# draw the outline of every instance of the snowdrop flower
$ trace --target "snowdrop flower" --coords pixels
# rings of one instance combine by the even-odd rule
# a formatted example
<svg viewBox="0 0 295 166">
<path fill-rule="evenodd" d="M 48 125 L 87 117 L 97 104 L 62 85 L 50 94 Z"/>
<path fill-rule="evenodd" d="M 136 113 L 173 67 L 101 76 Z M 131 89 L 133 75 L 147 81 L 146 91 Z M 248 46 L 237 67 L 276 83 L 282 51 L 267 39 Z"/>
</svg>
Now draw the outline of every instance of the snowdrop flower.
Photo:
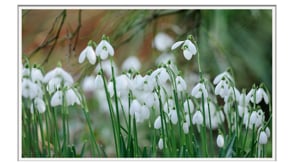
<svg viewBox="0 0 295 166">
<path fill-rule="evenodd" d="M 137 57 L 135 56 L 130 56 L 123 62 L 122 67 L 123 72 L 124 70 L 127 71 L 131 69 L 131 70 L 135 71 L 139 71 L 141 68 L 141 63 Z"/>
<path fill-rule="evenodd" d="M 156 49 L 160 51 L 164 51 L 168 49 L 173 43 L 174 41 L 170 36 L 165 33 L 161 32 L 159 32 L 156 36 L 154 40 L 154 45 Z"/>
<path fill-rule="evenodd" d="M 36 68 L 32 68 L 31 73 L 31 78 L 33 82 L 36 82 L 41 83 L 43 80 L 43 75 L 40 69 Z"/>
<path fill-rule="evenodd" d="M 38 90 L 37 92 L 38 86 L 38 85 L 34 83 L 29 79 L 23 79 L 22 82 L 22 95 L 24 98 L 28 98 L 32 99 L 36 97 L 38 94 Z"/>
<path fill-rule="evenodd" d="M 82 88 L 84 92 L 93 92 L 95 90 L 96 86 L 95 82 L 96 78 L 93 76 L 86 76 L 83 81 L 82 84 Z"/>
<path fill-rule="evenodd" d="M 205 87 L 204 83 L 198 83 L 192 90 L 192 91 L 191 95 L 195 97 L 196 98 L 202 98 L 202 93 L 205 99 L 208 97 L 208 93 Z"/>
<path fill-rule="evenodd" d="M 167 64 L 169 62 L 174 63 L 175 62 L 175 58 L 173 54 L 165 53 L 161 54 L 156 60 L 156 64 L 158 65 L 163 64 Z"/>
<path fill-rule="evenodd" d="M 161 116 L 158 116 L 155 121 L 154 124 L 154 128 L 156 129 L 160 129 L 161 127 Z"/>
<path fill-rule="evenodd" d="M 95 79 L 95 87 L 99 89 L 103 89 L 104 87 L 104 82 L 102 76 L 103 75 L 98 74 Z"/>
<path fill-rule="evenodd" d="M 164 67 L 160 67 L 162 68 L 159 68 L 152 72 L 154 73 L 151 74 L 151 78 L 154 78 L 154 80 L 158 80 L 158 83 L 161 85 L 165 84 L 169 79 L 169 75 L 165 68 Z"/>
<path fill-rule="evenodd" d="M 228 102 L 230 98 L 236 101 L 239 101 L 240 95 L 240 93 L 238 89 L 234 87 L 229 87 L 228 94 L 228 95 L 224 97 L 224 101 L 227 102 Z"/>
<path fill-rule="evenodd" d="M 26 77 L 30 77 L 30 69 L 28 65 L 27 64 L 24 68 L 23 66 L 22 73 L 22 78 Z"/>
<path fill-rule="evenodd" d="M 80 54 L 79 59 L 79 63 L 83 63 L 85 60 L 87 58 L 90 64 L 94 65 L 96 62 L 96 56 L 94 51 L 92 47 L 91 46 L 87 46 Z"/>
<path fill-rule="evenodd" d="M 183 54 L 185 58 L 185 59 L 190 60 L 194 54 L 195 55 L 197 52 L 197 50 L 195 46 L 191 41 L 187 39 L 188 40 L 183 41 L 179 41 L 173 44 L 171 48 L 173 50 L 180 46 L 181 44 L 182 46 Z"/>
<path fill-rule="evenodd" d="M 196 111 L 194 115 L 193 114 L 192 123 L 194 124 L 198 124 L 199 125 L 203 124 L 203 116 L 201 112 L 200 111 Z"/>
<path fill-rule="evenodd" d="M 49 81 L 46 88 L 49 93 L 51 94 L 61 87 L 62 81 L 63 80 L 59 77 L 55 77 L 50 80 Z"/>
<path fill-rule="evenodd" d="M 44 113 L 46 109 L 44 101 L 40 98 L 35 98 L 33 104 L 31 106 L 31 113 L 34 113 L 34 108 L 37 109 L 38 112 L 40 113 Z M 34 107 L 33 105 L 34 103 Z"/>
<path fill-rule="evenodd" d="M 268 138 L 270 137 L 270 131 L 269 127 L 266 127 L 265 132 Z"/>
<path fill-rule="evenodd" d="M 111 61 L 109 60 L 104 60 L 106 61 L 102 61 L 100 66 L 100 64 L 99 64 L 96 66 L 95 71 L 97 73 L 99 73 L 102 69 L 103 71 L 105 76 L 109 78 L 111 78 L 112 74 L 112 66 L 113 64 L 114 72 L 115 76 L 117 72 L 118 74 L 118 68 L 116 64 L 114 63 L 111 64 Z"/>
<path fill-rule="evenodd" d="M 233 82 L 233 79 L 231 75 L 226 71 L 222 73 L 221 73 L 215 77 L 214 81 L 213 82 L 214 85 L 218 84 L 220 81 L 226 79 L 224 80 L 228 80 L 232 82 Z"/>
<path fill-rule="evenodd" d="M 180 76 L 177 76 L 175 82 L 176 80 L 176 84 L 177 90 L 179 92 L 185 91 L 187 88 L 187 86 L 185 80 Z"/>
<path fill-rule="evenodd" d="M 66 100 L 67 104 L 67 106 L 74 105 L 75 103 L 79 105 L 80 105 L 80 101 L 79 96 L 75 93 L 73 89 L 71 88 L 72 89 L 68 89 L 65 93 Z"/>
<path fill-rule="evenodd" d="M 268 139 L 267 135 L 265 131 L 261 131 L 259 137 L 259 141 L 258 139 L 259 144 L 263 145 L 261 144 L 267 144 Z"/>
<path fill-rule="evenodd" d="M 250 97 L 250 101 L 253 103 L 256 102 L 254 103 L 259 104 L 262 100 L 263 99 L 265 100 L 263 101 L 267 104 L 269 103 L 269 99 L 267 94 L 266 93 L 263 88 L 259 88 L 258 90 L 252 89 L 250 91 L 247 95 L 248 100 Z M 254 97 L 254 95 L 255 96 L 255 100 Z M 255 95 L 254 94 L 255 92 Z"/>
<path fill-rule="evenodd" d="M 175 125 L 176 123 L 177 125 L 178 119 L 177 113 L 175 109 L 174 109 L 172 110 L 171 110 L 169 114 L 171 116 L 169 116 L 172 123 L 173 124 Z"/>
<path fill-rule="evenodd" d="M 113 48 L 108 41 L 104 40 L 101 40 L 101 41 L 96 48 L 96 52 L 95 50 L 97 56 L 101 58 L 103 60 L 107 59 L 109 55 L 112 56 L 114 56 L 114 50 Z"/>
<path fill-rule="evenodd" d="M 188 122 L 184 122 L 186 123 L 183 123 L 183 130 L 185 134 L 188 134 L 189 132 L 189 126 Z"/>
<path fill-rule="evenodd" d="M 163 139 L 161 137 L 158 142 L 158 147 L 161 151 L 163 148 Z"/>
<path fill-rule="evenodd" d="M 141 107 L 141 105 L 138 101 L 138 99 L 137 101 L 136 99 L 132 101 L 130 108 L 130 115 L 134 115 L 136 113 L 134 112 L 140 111 Z"/>
<path fill-rule="evenodd" d="M 51 99 L 51 102 L 50 103 L 52 107 L 53 107 L 57 106 L 62 105 L 63 100 L 63 96 L 62 91 L 59 90 L 55 92 Z"/>
<path fill-rule="evenodd" d="M 187 99 L 184 103 L 183 105 L 184 107 L 184 112 L 187 113 L 192 112 L 194 109 L 194 105 L 191 99 Z"/>
<path fill-rule="evenodd" d="M 71 75 L 63 69 L 60 67 L 56 67 L 56 68 L 48 72 L 45 76 L 43 80 L 46 84 L 47 83 L 54 78 L 59 77 L 57 78 L 61 78 L 64 82 L 65 85 L 72 85 L 74 81 Z"/>
<path fill-rule="evenodd" d="M 219 134 L 217 137 L 216 142 L 218 147 L 221 148 L 224 146 L 224 137 L 223 136 Z"/>
<path fill-rule="evenodd" d="M 249 127 L 251 130 L 254 124 L 254 127 L 258 127 L 261 126 L 262 122 L 263 124 L 264 118 L 264 114 L 262 110 L 261 109 L 257 111 L 253 111 L 251 114 L 249 123 Z"/>
<path fill-rule="evenodd" d="M 223 98 L 224 98 L 229 95 L 229 86 L 226 80 L 221 80 L 217 85 L 215 88 L 215 95 L 219 95 Z"/>
</svg>

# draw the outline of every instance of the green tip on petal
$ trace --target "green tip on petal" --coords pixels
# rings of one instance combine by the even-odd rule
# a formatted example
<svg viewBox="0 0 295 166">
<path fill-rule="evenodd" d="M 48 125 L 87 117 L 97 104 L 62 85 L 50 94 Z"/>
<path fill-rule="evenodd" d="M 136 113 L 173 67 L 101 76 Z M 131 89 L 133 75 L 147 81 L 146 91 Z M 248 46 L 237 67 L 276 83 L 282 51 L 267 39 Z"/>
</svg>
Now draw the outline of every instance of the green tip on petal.
<svg viewBox="0 0 295 166">
<path fill-rule="evenodd" d="M 62 64 L 60 60 L 59 62 L 58 60 L 57 67 L 62 67 Z"/>
</svg>

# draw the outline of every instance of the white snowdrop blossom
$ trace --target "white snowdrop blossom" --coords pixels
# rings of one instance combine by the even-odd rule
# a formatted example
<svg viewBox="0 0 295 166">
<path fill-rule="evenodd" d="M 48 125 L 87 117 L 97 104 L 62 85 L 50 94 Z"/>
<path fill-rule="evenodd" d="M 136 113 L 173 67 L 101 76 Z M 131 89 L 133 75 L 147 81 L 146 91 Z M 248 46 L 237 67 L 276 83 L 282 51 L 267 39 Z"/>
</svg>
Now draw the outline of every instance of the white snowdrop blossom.
<svg viewBox="0 0 295 166">
<path fill-rule="evenodd" d="M 158 116 L 155 121 L 154 124 L 154 128 L 156 129 L 160 129 L 161 127 L 161 116 Z"/>
<path fill-rule="evenodd" d="M 22 95 L 24 98 L 28 98 L 32 99 L 36 97 L 38 94 L 38 85 L 34 83 L 29 79 L 23 79 L 22 82 Z"/>
<path fill-rule="evenodd" d="M 50 103 L 52 107 L 53 107 L 57 106 L 62 105 L 63 100 L 63 96 L 62 91 L 59 90 L 55 92 L 51 99 L 51 102 Z"/>
<path fill-rule="evenodd" d="M 122 63 L 122 67 L 121 67 L 123 71 L 133 70 L 134 71 L 139 71 L 141 68 L 141 63 L 137 57 L 135 56 L 130 56 Z"/>
<path fill-rule="evenodd" d="M 163 139 L 161 137 L 158 142 L 158 147 L 161 151 L 163 148 Z"/>
<path fill-rule="evenodd" d="M 185 91 L 187 89 L 187 85 L 185 81 L 181 76 L 177 76 L 175 81 L 176 83 L 177 91 L 180 92 Z"/>
<path fill-rule="evenodd" d="M 219 95 L 223 98 L 224 98 L 229 95 L 229 86 L 226 80 L 221 80 L 217 85 L 215 88 L 215 95 Z"/>
<path fill-rule="evenodd" d="M 257 127 L 261 126 L 261 125 L 264 121 L 264 114 L 262 110 L 261 109 L 257 111 L 253 111 L 250 116 L 249 127 L 251 130 L 253 126 L 257 128 Z"/>
<path fill-rule="evenodd" d="M 189 132 L 189 124 L 190 123 L 187 122 L 183 123 L 183 130 L 185 134 L 188 134 Z"/>
<path fill-rule="evenodd" d="M 221 73 L 215 77 L 214 81 L 213 79 L 213 84 L 215 85 L 219 83 L 220 81 L 225 79 L 226 80 L 233 82 L 233 79 L 231 75 L 226 71 L 222 73 Z"/>
<path fill-rule="evenodd" d="M 32 68 L 31 73 L 31 78 L 33 82 L 36 82 L 41 83 L 43 80 L 43 75 L 40 69 L 36 68 Z"/>
<path fill-rule="evenodd" d="M 99 64 L 96 66 L 95 71 L 97 73 L 101 71 L 102 69 L 104 73 L 104 74 L 107 78 L 111 78 L 112 76 L 112 66 L 113 64 L 114 73 L 116 76 L 118 72 L 118 68 L 116 64 L 117 63 L 110 63 L 112 62 L 108 59 L 109 60 L 105 60 L 101 62 L 101 65 Z"/>
<path fill-rule="evenodd" d="M 130 108 L 130 115 L 134 115 L 136 111 L 137 112 L 140 111 L 141 107 L 141 105 L 138 101 L 138 99 L 137 101 L 136 99 L 132 101 Z"/>
<path fill-rule="evenodd" d="M 97 46 L 95 51 L 97 56 L 101 58 L 103 60 L 107 59 L 109 55 L 112 56 L 114 56 L 114 50 L 113 48 L 108 41 L 104 40 L 101 40 L 101 41 Z"/>
<path fill-rule="evenodd" d="M 269 103 L 269 99 L 267 94 L 264 90 L 263 88 L 258 88 L 258 90 L 252 89 L 250 91 L 247 95 L 248 100 L 250 97 L 250 99 L 252 103 L 256 102 L 254 103 L 259 104 L 262 100 L 263 99 L 265 100 L 263 101 L 267 104 Z"/>
<path fill-rule="evenodd" d="M 203 83 L 198 83 L 192 90 L 192 91 L 191 95 L 198 99 L 198 98 L 202 98 L 202 93 L 203 95 L 205 100 L 208 96 L 208 92 L 205 87 L 205 84 Z"/>
<path fill-rule="evenodd" d="M 266 127 L 265 130 L 265 132 L 268 138 L 270 137 L 270 131 L 269 127 Z"/>
<path fill-rule="evenodd" d="M 267 144 L 268 139 L 267 135 L 265 131 L 261 131 L 259 135 L 259 141 L 258 139 L 259 144 Z"/>
<path fill-rule="evenodd" d="M 155 37 L 154 41 L 154 45 L 156 49 L 160 51 L 164 51 L 168 49 L 172 45 L 174 41 L 170 36 L 165 33 L 161 32 L 159 32 Z"/>
<path fill-rule="evenodd" d="M 203 124 L 203 116 L 201 112 L 200 111 L 196 111 L 192 118 L 192 123 L 194 124 L 198 124 L 199 125 Z"/>
<path fill-rule="evenodd" d="M 180 46 L 181 44 L 182 46 L 183 54 L 185 58 L 185 59 L 190 60 L 194 54 L 195 55 L 197 52 L 197 50 L 195 46 L 191 41 L 187 39 L 188 40 L 183 41 L 179 41 L 173 44 L 171 48 L 173 50 Z"/>
<path fill-rule="evenodd" d="M 43 99 L 37 97 L 37 98 L 34 99 L 34 101 L 31 106 L 31 113 L 34 113 L 34 108 L 40 113 L 44 113 L 46 109 L 45 103 L 44 103 Z M 33 105 L 34 103 L 34 107 Z"/>
<path fill-rule="evenodd" d="M 86 76 L 83 80 L 82 84 L 82 88 L 84 92 L 94 92 L 96 88 L 96 83 L 95 85 L 96 81 L 95 83 L 96 78 L 93 76 Z"/>
<path fill-rule="evenodd" d="M 164 67 L 162 67 L 157 69 L 151 74 L 151 78 L 154 78 L 154 80 L 158 80 L 158 83 L 161 85 L 165 84 L 169 79 L 169 75 L 167 71 Z"/>
<path fill-rule="evenodd" d="M 94 65 L 96 62 L 96 55 L 92 47 L 90 46 L 88 46 L 80 53 L 79 60 L 78 59 L 79 63 L 83 63 L 85 60 L 87 58 L 90 64 Z"/>
<path fill-rule="evenodd" d="M 175 125 L 176 123 L 177 125 L 178 119 L 177 113 L 175 109 L 174 109 L 170 111 L 169 114 L 171 116 L 169 116 L 172 123 L 173 124 Z"/>
<path fill-rule="evenodd" d="M 183 105 L 184 109 L 185 114 L 186 113 L 193 112 L 194 110 L 194 105 L 191 99 L 187 99 L 184 103 Z"/>
<path fill-rule="evenodd" d="M 45 76 L 43 80 L 46 84 L 47 83 L 51 80 L 55 78 L 59 78 L 63 80 L 64 85 L 69 86 L 73 84 L 74 82 L 74 81 L 71 75 L 63 69 L 60 67 L 56 67 L 56 68 L 48 72 Z"/>
<path fill-rule="evenodd" d="M 218 147 L 221 148 L 224 146 L 224 139 L 223 135 L 220 135 L 220 133 L 217 137 L 216 142 Z"/>
<path fill-rule="evenodd" d="M 80 98 L 77 94 L 77 92 L 76 94 L 72 88 L 70 89 L 68 89 L 65 93 L 66 100 L 67 104 L 67 106 L 74 105 L 75 103 L 79 105 L 81 104 L 80 102 Z"/>
<path fill-rule="evenodd" d="M 103 80 L 102 75 L 98 74 L 95 79 L 95 87 L 99 89 L 103 89 L 104 88 L 104 84 Z"/>
<path fill-rule="evenodd" d="M 167 53 L 162 53 L 156 60 L 156 64 L 158 65 L 163 64 L 167 64 L 169 62 L 174 63 L 175 62 L 175 58 L 173 54 Z"/>
</svg>

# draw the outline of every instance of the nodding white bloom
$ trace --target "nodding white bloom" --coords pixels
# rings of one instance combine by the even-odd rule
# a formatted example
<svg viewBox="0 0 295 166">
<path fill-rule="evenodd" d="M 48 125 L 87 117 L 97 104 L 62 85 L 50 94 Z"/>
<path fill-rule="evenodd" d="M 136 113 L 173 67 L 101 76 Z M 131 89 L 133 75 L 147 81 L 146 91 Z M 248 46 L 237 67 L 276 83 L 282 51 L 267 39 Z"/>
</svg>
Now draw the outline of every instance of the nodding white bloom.
<svg viewBox="0 0 295 166">
<path fill-rule="evenodd" d="M 103 80 L 102 75 L 98 74 L 95 79 L 95 87 L 99 89 L 103 89 L 104 88 L 104 84 Z"/>
<path fill-rule="evenodd" d="M 183 123 L 183 130 L 185 134 L 188 134 L 189 132 L 189 124 L 190 123 L 187 122 Z"/>
<path fill-rule="evenodd" d="M 30 77 L 30 68 L 27 66 L 26 66 L 22 68 L 22 78 L 26 77 Z"/>
<path fill-rule="evenodd" d="M 75 103 L 79 105 L 80 105 L 80 96 L 77 95 L 72 88 L 70 89 L 68 89 L 65 93 L 66 100 L 67 104 L 67 106 L 74 105 Z"/>
<path fill-rule="evenodd" d="M 200 111 L 196 111 L 194 115 L 193 114 L 192 123 L 194 124 L 198 124 L 199 125 L 203 124 L 203 116 L 201 112 Z"/>
<path fill-rule="evenodd" d="M 268 140 L 268 139 L 267 135 L 265 131 L 261 131 L 259 135 L 259 141 L 258 139 L 259 144 L 267 144 Z"/>
<path fill-rule="evenodd" d="M 161 137 L 158 142 L 158 147 L 161 151 L 163 148 L 163 139 Z"/>
<path fill-rule="evenodd" d="M 249 112 L 248 108 L 243 106 L 238 105 L 238 112 L 240 117 L 242 117 L 247 113 Z"/>
<path fill-rule="evenodd" d="M 33 83 L 30 79 L 23 79 L 22 82 L 22 95 L 24 98 L 28 98 L 32 99 L 38 96 L 38 88 L 40 88 L 37 84 Z"/>
<path fill-rule="evenodd" d="M 191 41 L 187 39 L 188 40 L 183 41 L 179 41 L 173 44 L 171 48 L 173 50 L 180 46 L 181 44 L 182 46 L 183 54 L 185 58 L 185 59 L 190 60 L 194 54 L 195 55 L 197 52 L 197 50 L 195 46 Z"/>
<path fill-rule="evenodd" d="M 161 85 L 165 84 L 169 79 L 169 75 L 167 71 L 164 67 L 160 67 L 162 68 L 157 68 L 156 70 L 152 72 L 151 77 L 152 78 L 155 80 L 158 80 L 158 83 Z"/>
<path fill-rule="evenodd" d="M 140 111 L 141 107 L 141 105 L 138 101 L 138 99 L 137 101 L 136 99 L 132 101 L 130 108 L 130 115 L 134 115 L 136 111 L 137 112 Z"/>
<path fill-rule="evenodd" d="M 215 77 L 214 82 L 213 80 L 214 85 L 218 84 L 220 81 L 225 79 L 226 80 L 233 82 L 233 79 L 231 75 L 226 71 L 222 73 L 221 73 Z"/>
<path fill-rule="evenodd" d="M 38 98 L 35 98 L 33 103 L 31 105 L 31 113 L 34 113 L 34 108 L 40 113 L 44 113 L 46 109 L 44 101 L 40 98 L 36 97 Z"/>
<path fill-rule="evenodd" d="M 263 97 L 265 103 L 267 104 L 269 103 L 269 99 L 267 94 L 266 93 L 263 88 L 259 88 L 258 90 L 252 89 L 250 91 L 247 95 L 247 98 L 251 100 L 252 103 L 256 102 L 254 103 L 259 104 L 262 100 Z"/>
<path fill-rule="evenodd" d="M 101 58 L 103 60 L 107 59 L 109 55 L 112 56 L 114 56 L 114 50 L 113 48 L 108 41 L 104 40 L 101 40 L 101 41 L 96 48 L 96 52 L 95 50 L 97 56 Z"/>
<path fill-rule="evenodd" d="M 205 102 L 205 117 L 204 117 L 205 119 L 207 128 L 216 129 L 218 128 L 218 125 L 223 123 L 225 119 L 224 120 L 224 115 L 222 111 L 217 111 L 215 105 L 214 106 L 213 102 Z M 210 122 L 210 118 L 211 120 L 211 125 Z"/>
<path fill-rule="evenodd" d="M 229 95 L 229 89 L 230 89 L 228 84 L 226 80 L 221 80 L 217 85 L 215 88 L 215 93 L 216 95 L 220 95 L 223 99 L 224 98 Z"/>
<path fill-rule="evenodd" d="M 230 100 L 228 99 L 232 99 L 236 101 L 239 101 L 240 97 L 240 93 L 238 89 L 234 87 L 229 87 L 228 94 L 228 95 L 224 97 L 224 101 L 227 102 Z"/>
<path fill-rule="evenodd" d="M 173 99 L 169 98 L 164 104 L 164 109 L 163 107 L 164 112 L 167 112 L 165 113 L 171 112 L 169 111 L 175 108 L 175 103 Z"/>
<path fill-rule="evenodd" d="M 36 68 L 32 68 L 31 73 L 31 78 L 33 82 L 36 82 L 41 83 L 43 80 L 43 75 L 40 69 Z"/>
<path fill-rule="evenodd" d="M 79 63 L 83 63 L 85 60 L 87 58 L 90 64 L 94 65 L 96 62 L 96 55 L 92 47 L 91 46 L 87 46 L 80 54 L 79 59 Z"/>
<path fill-rule="evenodd" d="M 46 88 L 49 93 L 51 94 L 60 88 L 62 83 L 62 78 L 58 77 L 55 77 L 50 80 L 49 81 Z"/>
<path fill-rule="evenodd" d="M 184 107 L 184 112 L 187 113 L 195 111 L 194 110 L 194 105 L 191 99 L 187 99 L 184 103 L 183 105 Z"/>
<path fill-rule="evenodd" d="M 54 78 L 61 78 L 64 84 L 64 85 L 68 86 L 73 84 L 74 81 L 71 75 L 63 69 L 60 67 L 56 67 L 56 68 L 48 72 L 45 76 L 43 80 L 46 84 L 47 83 Z"/>
<path fill-rule="evenodd" d="M 174 41 L 170 36 L 165 33 L 161 32 L 159 32 L 155 37 L 154 41 L 154 45 L 156 49 L 160 51 L 164 51 L 168 49 L 172 45 Z"/>
<path fill-rule="evenodd" d="M 161 127 L 161 116 L 158 116 L 155 121 L 154 124 L 154 128 L 156 129 L 160 129 Z"/>
<path fill-rule="evenodd" d="M 52 107 L 53 107 L 57 106 L 62 105 L 63 100 L 63 96 L 62 91 L 59 90 L 55 92 L 51 99 L 51 102 L 50 103 Z"/>
<path fill-rule="evenodd" d="M 220 135 L 220 133 L 217 137 L 216 142 L 218 147 L 221 148 L 224 146 L 224 139 L 223 135 Z"/>
<path fill-rule="evenodd" d="M 202 98 L 202 93 L 203 95 L 205 100 L 208 96 L 208 93 L 205 87 L 205 84 L 203 83 L 198 83 L 192 90 L 192 91 L 191 95 L 195 97 L 196 98 Z"/>
<path fill-rule="evenodd" d="M 113 97 L 114 93 L 114 85 L 112 81 L 108 82 L 107 88 L 110 96 L 111 97 Z"/>
<path fill-rule="evenodd" d="M 249 128 L 252 129 L 253 125 L 257 128 L 257 127 L 261 126 L 261 125 L 264 121 L 264 114 L 262 110 L 261 109 L 257 111 L 253 111 L 251 114 L 249 124 Z"/>
<path fill-rule="evenodd" d="M 82 84 L 82 88 L 84 92 L 94 92 L 96 87 L 95 80 L 97 79 L 93 76 L 86 76 L 83 81 Z"/>
<path fill-rule="evenodd" d="M 170 119 L 173 125 L 174 123 L 174 125 L 177 124 L 178 120 L 178 118 L 177 113 L 175 109 L 174 109 L 170 111 L 169 114 Z"/>
<path fill-rule="evenodd" d="M 249 97 L 248 99 L 245 93 L 241 93 L 243 94 L 240 94 L 239 101 L 238 99 L 239 106 L 247 107 L 249 103 L 249 99 L 250 101 Z"/>
<path fill-rule="evenodd" d="M 181 76 L 177 76 L 175 82 L 176 80 L 177 91 L 180 92 L 185 91 L 187 89 L 187 85 L 185 81 Z"/>
<path fill-rule="evenodd" d="M 124 70 L 126 71 L 131 70 L 135 71 L 139 71 L 141 68 L 141 63 L 137 57 L 135 56 L 129 56 L 123 63 L 121 69 L 122 67 L 123 72 Z"/>
</svg>

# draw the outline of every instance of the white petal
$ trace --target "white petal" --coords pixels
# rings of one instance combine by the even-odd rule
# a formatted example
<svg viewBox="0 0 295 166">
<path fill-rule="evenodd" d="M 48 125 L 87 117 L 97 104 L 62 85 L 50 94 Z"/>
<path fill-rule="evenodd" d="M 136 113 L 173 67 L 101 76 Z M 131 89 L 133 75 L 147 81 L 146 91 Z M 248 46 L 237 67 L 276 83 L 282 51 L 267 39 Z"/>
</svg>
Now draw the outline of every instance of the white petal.
<svg viewBox="0 0 295 166">
<path fill-rule="evenodd" d="M 193 124 L 198 124 L 199 125 L 203 124 L 203 116 L 201 112 L 200 111 L 196 111 L 194 115 L 192 120 L 193 122 Z"/>
<path fill-rule="evenodd" d="M 183 52 L 184 56 L 186 60 L 190 60 L 191 59 L 193 54 L 188 50 L 186 48 Z"/>
<path fill-rule="evenodd" d="M 268 104 L 269 103 L 269 99 L 267 94 L 263 89 L 263 98 L 265 103 Z"/>
<path fill-rule="evenodd" d="M 249 123 L 250 127 L 252 127 L 254 123 L 255 124 L 257 120 L 257 112 L 255 111 L 254 110 L 251 114 L 250 118 L 250 122 Z"/>
<path fill-rule="evenodd" d="M 108 58 L 108 52 L 106 50 L 102 50 L 100 53 L 100 57 L 103 61 L 104 60 Z"/>
<path fill-rule="evenodd" d="M 90 46 L 88 46 L 87 49 L 87 57 L 90 63 L 91 64 L 95 64 L 96 60 L 96 56 L 94 51 L 92 47 Z"/>
<path fill-rule="evenodd" d="M 213 82 L 214 85 L 218 84 L 222 79 L 224 75 L 224 72 L 216 76 Z"/>
<path fill-rule="evenodd" d="M 161 137 L 158 142 L 158 146 L 161 151 L 163 148 L 163 139 Z"/>
<path fill-rule="evenodd" d="M 162 117 L 158 116 L 154 123 L 154 128 L 156 129 L 160 129 L 161 127 L 161 118 Z"/>
<path fill-rule="evenodd" d="M 192 90 L 192 91 L 191 95 L 195 97 L 196 98 L 200 98 L 201 96 L 200 90 L 201 86 L 201 85 L 199 82 Z"/>
<path fill-rule="evenodd" d="M 171 48 L 171 50 L 173 50 L 180 46 L 180 45 L 184 43 L 184 41 L 179 41 L 175 43 L 174 43 Z"/>
<path fill-rule="evenodd" d="M 60 105 L 62 105 L 62 92 L 61 91 L 57 91 L 57 93 L 56 91 L 52 97 L 51 101 L 51 105 L 52 107 Z"/>
<path fill-rule="evenodd" d="M 262 131 L 261 133 L 260 131 L 259 140 L 259 144 L 267 144 L 267 140 L 268 142 L 267 138 L 268 138 L 266 133 L 264 132 L 266 131 Z"/>
<path fill-rule="evenodd" d="M 186 122 L 184 123 L 183 124 L 183 130 L 185 134 L 189 133 L 189 126 L 187 122 Z"/>
<path fill-rule="evenodd" d="M 178 120 L 178 119 L 176 110 L 172 110 L 170 113 L 170 119 L 173 125 L 174 123 L 174 125 L 177 124 Z"/>
<path fill-rule="evenodd" d="M 106 47 L 108 52 L 112 57 L 114 54 L 114 49 L 113 48 L 108 41 L 104 40 L 104 44 Z"/>
<path fill-rule="evenodd" d="M 104 42 L 102 40 L 97 46 L 95 52 L 97 56 L 101 56 L 100 55 L 102 51 L 104 46 Z"/>
<path fill-rule="evenodd" d="M 263 95 L 262 97 L 263 93 L 262 95 L 263 91 L 260 87 L 256 92 L 256 104 L 257 104 L 261 102 Z"/>
<path fill-rule="evenodd" d="M 184 107 L 184 112 L 186 113 L 195 111 L 194 110 L 194 105 L 191 99 L 189 99 L 185 101 L 183 105 Z"/>
<path fill-rule="evenodd" d="M 37 109 L 39 112 L 40 113 L 44 113 L 46 109 L 45 104 L 43 100 L 39 98 L 36 98 L 35 101 L 35 105 Z"/>
<path fill-rule="evenodd" d="M 78 59 L 79 63 L 83 63 L 86 57 L 87 52 L 87 48 L 86 48 L 80 53 L 79 60 Z"/>
<path fill-rule="evenodd" d="M 130 115 L 134 115 L 136 111 L 137 112 L 141 111 L 141 105 L 138 101 L 138 99 L 137 101 L 136 99 L 132 101 L 130 108 Z"/>
<path fill-rule="evenodd" d="M 188 48 L 188 52 L 189 50 L 194 56 L 197 52 L 195 45 L 189 40 L 186 40 L 184 44 L 185 46 L 186 44 Z"/>
<path fill-rule="evenodd" d="M 68 89 L 66 92 L 66 99 L 68 107 L 70 105 L 74 105 L 75 103 L 79 105 L 80 105 L 80 101 L 78 96 L 77 95 L 73 90 L 74 89 Z"/>
<path fill-rule="evenodd" d="M 95 79 L 95 87 L 100 89 L 104 88 L 104 84 L 103 79 L 101 75 L 97 75 Z"/>
<path fill-rule="evenodd" d="M 218 147 L 221 148 L 224 146 L 224 139 L 222 135 L 218 135 L 216 142 Z"/>
<path fill-rule="evenodd" d="M 268 138 L 270 137 L 270 131 L 269 127 L 266 127 L 265 131 Z"/>
</svg>

